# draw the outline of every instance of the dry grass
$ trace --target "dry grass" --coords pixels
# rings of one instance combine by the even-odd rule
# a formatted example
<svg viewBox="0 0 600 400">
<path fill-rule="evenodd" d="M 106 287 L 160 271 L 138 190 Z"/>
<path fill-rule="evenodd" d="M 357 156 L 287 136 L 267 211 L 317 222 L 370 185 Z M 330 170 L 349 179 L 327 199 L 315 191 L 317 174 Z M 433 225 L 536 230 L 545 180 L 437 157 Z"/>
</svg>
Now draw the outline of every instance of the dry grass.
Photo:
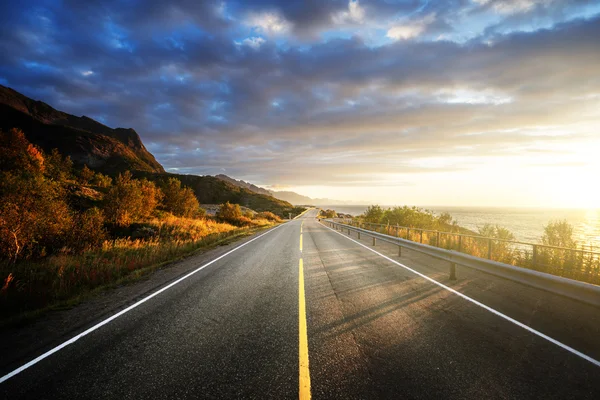
<svg viewBox="0 0 600 400">
<path fill-rule="evenodd" d="M 134 279 L 148 272 L 148 268 L 173 260 L 231 237 L 248 233 L 254 229 L 271 225 L 268 220 L 254 220 L 252 226 L 242 228 L 208 219 L 193 219 L 168 216 L 164 218 L 147 221 L 138 228 L 135 236 L 106 241 L 102 244 L 102 249 L 90 250 L 78 255 L 69 254 L 68 249 L 63 252 L 38 261 L 26 261 L 16 264 L 1 265 L 0 316 L 5 317 L 45 307 L 58 302 L 63 302 L 89 292 L 97 288 L 121 281 Z"/>
</svg>

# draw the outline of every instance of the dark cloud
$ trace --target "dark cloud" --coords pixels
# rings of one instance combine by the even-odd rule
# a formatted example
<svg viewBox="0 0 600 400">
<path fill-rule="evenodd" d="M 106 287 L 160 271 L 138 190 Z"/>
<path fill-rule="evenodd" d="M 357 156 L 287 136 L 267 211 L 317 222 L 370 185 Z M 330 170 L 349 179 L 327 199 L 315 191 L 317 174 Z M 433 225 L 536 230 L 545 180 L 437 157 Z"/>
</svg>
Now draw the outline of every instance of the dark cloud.
<svg viewBox="0 0 600 400">
<path fill-rule="evenodd" d="M 281 1 L 237 2 L 155 1 L 115 1 L 9 3 L 0 5 L 0 82 L 73 114 L 92 116 L 111 126 L 134 127 L 165 167 L 191 173 L 219 173 L 224 167 L 232 175 L 262 183 L 303 184 L 326 181 L 333 185 L 358 185 L 370 175 L 438 171 L 418 161 L 432 157 L 464 157 L 460 166 L 440 166 L 439 170 L 461 170 L 479 157 L 507 153 L 502 149 L 519 148 L 524 155 L 541 140 L 555 142 L 586 139 L 589 133 L 575 124 L 582 120 L 596 125 L 600 118 L 590 107 L 599 103 L 600 83 L 596 66 L 600 64 L 600 17 L 592 15 L 575 20 L 566 2 L 550 1 L 527 8 L 523 2 L 400 2 L 378 1 L 357 3 L 365 12 L 352 18 L 348 1 L 285 2 Z M 466 41 L 434 40 L 438 35 L 459 33 L 456 21 L 466 14 L 481 18 L 491 13 L 502 17 L 491 19 L 487 31 Z M 418 37 L 393 42 L 385 37 L 387 30 L 395 24 L 416 21 L 431 15 L 435 16 Z M 250 16 L 271 13 L 290 25 L 289 31 L 271 35 L 248 23 Z M 550 21 L 545 29 L 520 30 L 528 17 L 539 15 Z M 564 134 L 549 136 L 527 134 L 543 125 L 568 131 Z M 373 38 L 359 33 L 372 27 L 380 43 L 373 46 Z M 588 5 L 579 2 L 572 5 L 579 10 Z"/>
</svg>

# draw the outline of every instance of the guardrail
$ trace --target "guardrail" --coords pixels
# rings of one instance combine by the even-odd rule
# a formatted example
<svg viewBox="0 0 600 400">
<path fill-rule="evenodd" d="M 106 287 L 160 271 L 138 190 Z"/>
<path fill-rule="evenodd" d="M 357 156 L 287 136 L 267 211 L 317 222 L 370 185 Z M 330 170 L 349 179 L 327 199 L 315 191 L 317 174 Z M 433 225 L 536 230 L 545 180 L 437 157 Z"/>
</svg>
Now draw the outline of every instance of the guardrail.
<svg viewBox="0 0 600 400">
<path fill-rule="evenodd" d="M 600 251 L 568 248 L 532 243 L 459 233 L 407 227 L 403 226 L 368 223 L 354 220 L 342 220 L 347 224 L 416 242 L 459 252 L 508 264 L 598 285 L 600 284 Z"/>
<path fill-rule="evenodd" d="M 457 279 L 455 266 L 459 265 L 484 272 L 574 299 L 596 306 L 600 308 L 600 286 L 574 280 L 563 277 L 478 257 L 463 253 L 416 242 L 399 237 L 393 236 L 330 220 L 322 220 L 329 226 L 334 229 L 345 232 L 349 235 L 354 231 L 360 240 L 362 235 L 372 238 L 372 245 L 376 246 L 378 240 L 398 246 L 398 255 L 401 256 L 403 249 L 418 252 L 449 263 L 449 276 L 451 280 Z"/>
</svg>

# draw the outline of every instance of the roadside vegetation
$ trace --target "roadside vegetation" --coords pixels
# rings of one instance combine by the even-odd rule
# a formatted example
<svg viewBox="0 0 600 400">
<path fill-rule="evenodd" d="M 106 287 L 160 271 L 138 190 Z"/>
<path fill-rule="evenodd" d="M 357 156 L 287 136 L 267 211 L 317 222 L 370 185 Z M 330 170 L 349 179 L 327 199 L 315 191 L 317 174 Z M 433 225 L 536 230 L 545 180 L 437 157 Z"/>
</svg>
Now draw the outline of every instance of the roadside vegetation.
<svg viewBox="0 0 600 400">
<path fill-rule="evenodd" d="M 194 192 L 175 177 L 166 177 L 159 180 L 135 179 L 128 170 L 114 178 L 95 172 L 86 166 L 78 170 L 73 168 L 72 161 L 55 150 L 47 154 L 29 142 L 20 130 L 15 129 L 0 133 L 0 319 L 71 300 L 103 286 L 138 277 L 160 264 L 173 260 L 215 243 L 281 222 L 278 216 L 270 212 L 242 212 L 239 205 L 227 203 L 222 205 L 216 217 L 208 217 L 201 207 Z"/>
<path fill-rule="evenodd" d="M 573 236 L 573 226 L 566 221 L 552 221 L 544 228 L 544 232 L 538 243 L 532 245 L 517 243 L 514 234 L 507 229 L 498 225 L 486 224 L 482 226 L 475 232 L 460 226 L 449 213 L 435 214 L 429 210 L 407 206 L 385 209 L 377 205 L 372 205 L 361 215 L 352 219 L 352 224 L 383 233 L 442 248 L 458 251 L 478 257 L 487 258 L 504 263 L 549 273 L 600 285 L 600 257 L 598 253 L 586 252 Z M 325 218 L 334 218 L 337 214 L 332 209 L 320 213 Z"/>
</svg>

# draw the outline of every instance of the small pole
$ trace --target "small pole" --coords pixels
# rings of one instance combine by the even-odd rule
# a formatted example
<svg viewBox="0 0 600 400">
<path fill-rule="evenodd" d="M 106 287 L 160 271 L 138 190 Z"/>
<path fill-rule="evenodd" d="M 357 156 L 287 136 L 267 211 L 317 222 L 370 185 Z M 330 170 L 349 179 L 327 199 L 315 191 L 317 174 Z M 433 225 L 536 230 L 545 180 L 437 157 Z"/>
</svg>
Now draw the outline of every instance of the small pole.
<svg viewBox="0 0 600 400">
<path fill-rule="evenodd" d="M 535 267 L 537 264 L 537 245 L 533 245 L 533 266 Z"/>
<path fill-rule="evenodd" d="M 423 243 L 423 230 L 421 230 L 420 233 L 420 243 Z"/>
<path fill-rule="evenodd" d="M 409 240 L 410 240 L 410 228 L 407 227 L 407 235 L 406 239 Z"/>
<path fill-rule="evenodd" d="M 461 252 L 462 252 L 462 235 L 459 235 L 458 247 L 458 251 Z"/>
<path fill-rule="evenodd" d="M 440 244 L 440 232 L 438 231 L 436 231 L 436 245 L 437 247 L 441 247 Z"/>
<path fill-rule="evenodd" d="M 348 234 L 350 237 L 351 233 L 350 229 L 348 229 L 348 230 Z"/>
<path fill-rule="evenodd" d="M 373 235 L 373 243 L 372 243 L 374 247 L 376 244 L 376 239 Z"/>
<path fill-rule="evenodd" d="M 492 239 L 490 239 L 492 238 L 488 239 L 488 259 L 492 260 Z"/>
<path fill-rule="evenodd" d="M 402 255 L 402 247 L 400 246 L 398 246 L 398 257 L 401 257 Z"/>
<path fill-rule="evenodd" d="M 360 239 L 360 231 L 358 231 L 358 239 Z"/>
<path fill-rule="evenodd" d="M 452 280 L 456 280 L 456 264 L 452 262 L 451 261 L 450 268 L 450 274 L 449 279 Z"/>
</svg>

